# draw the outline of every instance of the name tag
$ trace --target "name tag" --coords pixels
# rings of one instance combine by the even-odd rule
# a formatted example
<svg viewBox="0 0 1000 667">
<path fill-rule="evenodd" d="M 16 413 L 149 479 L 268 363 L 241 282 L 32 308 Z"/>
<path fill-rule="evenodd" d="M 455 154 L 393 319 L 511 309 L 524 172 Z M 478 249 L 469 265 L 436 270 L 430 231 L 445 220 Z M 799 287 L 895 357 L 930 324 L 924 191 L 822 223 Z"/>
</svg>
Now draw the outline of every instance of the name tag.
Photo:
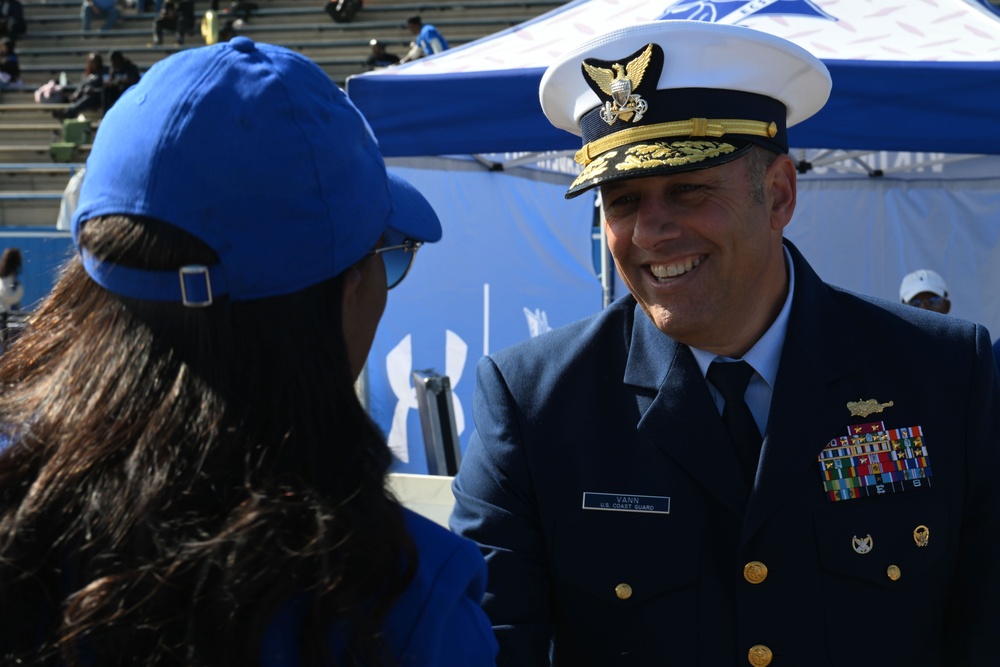
<svg viewBox="0 0 1000 667">
<path fill-rule="evenodd" d="M 617 511 L 670 514 L 670 497 L 660 496 L 643 496 L 627 494 L 615 494 L 588 492 L 584 492 L 582 508 L 592 510 Z"/>
</svg>

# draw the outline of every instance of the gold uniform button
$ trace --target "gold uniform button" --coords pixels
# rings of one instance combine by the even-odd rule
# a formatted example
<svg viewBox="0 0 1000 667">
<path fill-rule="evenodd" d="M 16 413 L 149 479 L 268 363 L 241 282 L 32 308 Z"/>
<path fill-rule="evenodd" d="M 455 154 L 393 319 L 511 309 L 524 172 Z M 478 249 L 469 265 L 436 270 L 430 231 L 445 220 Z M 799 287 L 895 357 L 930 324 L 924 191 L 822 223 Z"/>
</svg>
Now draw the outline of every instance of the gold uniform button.
<svg viewBox="0 0 1000 667">
<path fill-rule="evenodd" d="M 751 561 L 744 566 L 743 573 L 744 578 L 751 584 L 757 584 L 761 583 L 767 578 L 768 572 L 766 565 L 758 561 Z"/>
<path fill-rule="evenodd" d="M 771 650 L 766 645 L 756 645 L 751 647 L 748 653 L 748 662 L 754 667 L 766 667 L 772 662 L 773 654 Z"/>
<path fill-rule="evenodd" d="M 890 580 L 895 581 L 899 580 L 901 576 L 901 572 L 899 567 L 893 564 L 887 568 L 887 575 Z"/>
<path fill-rule="evenodd" d="M 615 587 L 615 592 L 617 597 L 622 600 L 628 600 L 632 595 L 632 589 L 630 585 L 626 583 L 621 583 Z"/>
</svg>

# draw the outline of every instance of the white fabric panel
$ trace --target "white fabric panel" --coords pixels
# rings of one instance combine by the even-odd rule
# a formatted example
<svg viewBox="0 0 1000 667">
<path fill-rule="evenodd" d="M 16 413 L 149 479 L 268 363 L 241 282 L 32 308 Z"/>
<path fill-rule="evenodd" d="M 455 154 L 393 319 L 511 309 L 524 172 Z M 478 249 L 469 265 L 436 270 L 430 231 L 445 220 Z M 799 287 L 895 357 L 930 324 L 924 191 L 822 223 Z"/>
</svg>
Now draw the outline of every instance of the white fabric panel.
<svg viewBox="0 0 1000 667">
<path fill-rule="evenodd" d="M 416 186 L 434 207 L 443 223 L 443 241 L 421 247 L 409 276 L 392 291 L 368 361 L 369 410 L 397 458 L 396 472 L 425 474 L 428 470 L 411 372 L 431 369 L 450 378 L 458 437 L 464 448 L 472 429 L 471 410 L 476 365 L 482 355 L 594 313 L 601 308 L 602 288 L 593 270 L 591 232 L 593 201 L 585 196 L 567 203 L 563 196 L 571 177 L 527 170 L 512 170 L 520 174 L 487 171 L 468 160 L 414 160 L 436 168 L 391 168 Z"/>
<path fill-rule="evenodd" d="M 1000 178 L 908 181 L 873 178 L 843 180 L 799 180 L 798 210 L 785 235 L 800 248 L 824 280 L 860 293 L 898 301 L 900 280 L 908 273 L 919 268 L 931 268 L 944 276 L 952 303 L 951 315 L 986 325 L 996 340 L 1000 334 Z"/>
<path fill-rule="evenodd" d="M 953 61 L 994 59 L 1000 32 L 1000 24 L 988 11 L 964 0 L 940 0 L 882 5 L 871 0 L 819 0 L 777 3 L 773 0 L 740 3 L 728 2 L 651 2 L 644 0 L 574 2 L 521 25 L 448 52 L 447 57 L 421 59 L 397 70 L 384 70 L 367 76 L 401 74 L 410 75 L 514 69 L 542 66 L 602 31 L 661 18 L 693 19 L 746 26 L 796 42 L 819 57 L 848 60 Z"/>
</svg>

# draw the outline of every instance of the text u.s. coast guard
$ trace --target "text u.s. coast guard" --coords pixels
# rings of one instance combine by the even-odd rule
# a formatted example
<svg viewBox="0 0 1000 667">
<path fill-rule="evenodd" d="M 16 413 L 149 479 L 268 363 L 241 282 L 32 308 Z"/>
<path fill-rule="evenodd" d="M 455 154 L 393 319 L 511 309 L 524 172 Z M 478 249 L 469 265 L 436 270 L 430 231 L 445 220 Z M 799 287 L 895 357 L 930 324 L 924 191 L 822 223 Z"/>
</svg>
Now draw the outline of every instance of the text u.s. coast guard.
<svg viewBox="0 0 1000 667">
<path fill-rule="evenodd" d="M 647 495 L 583 492 L 583 509 L 595 510 L 639 512 L 670 514 L 670 497 L 662 496 L 651 496 Z"/>
</svg>

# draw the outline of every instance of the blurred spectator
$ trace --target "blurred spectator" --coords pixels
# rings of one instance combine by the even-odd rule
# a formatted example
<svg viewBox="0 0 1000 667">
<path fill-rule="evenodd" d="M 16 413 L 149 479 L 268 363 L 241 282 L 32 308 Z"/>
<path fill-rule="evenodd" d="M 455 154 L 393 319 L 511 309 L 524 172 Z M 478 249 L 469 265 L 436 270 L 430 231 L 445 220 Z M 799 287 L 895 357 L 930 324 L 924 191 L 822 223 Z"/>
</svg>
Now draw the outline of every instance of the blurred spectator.
<svg viewBox="0 0 1000 667">
<path fill-rule="evenodd" d="M 328 0 L 325 5 L 324 9 L 334 22 L 341 23 L 351 22 L 363 5 L 363 0 Z"/>
<path fill-rule="evenodd" d="M 900 287 L 900 298 L 902 303 L 924 309 L 946 314 L 950 311 L 951 304 L 944 279 L 937 273 L 928 269 L 920 269 L 905 276 Z"/>
<path fill-rule="evenodd" d="M 16 56 L 14 41 L 6 36 L 0 39 L 0 89 L 19 88 L 23 85 L 20 74 L 20 69 L 17 54 Z"/>
<path fill-rule="evenodd" d="M 441 52 L 450 48 L 442 34 L 431 24 L 424 24 L 420 16 L 411 16 L 407 21 L 407 27 L 411 34 L 416 36 L 409 53 L 400 62 L 406 62 Z"/>
<path fill-rule="evenodd" d="M 5 249 L 0 257 L 0 306 L 5 310 L 15 311 L 20 309 L 21 302 L 24 292 L 24 287 L 20 280 L 23 261 L 20 250 L 14 246 Z"/>
<path fill-rule="evenodd" d="M 247 24 L 250 20 L 252 13 L 258 10 L 259 6 L 257 3 L 247 2 L 244 0 L 232 0 L 228 7 L 221 10 L 221 14 L 233 17 Z M 218 0 L 213 0 L 212 5 L 213 10 L 217 8 Z"/>
<path fill-rule="evenodd" d="M 234 20 L 230 19 L 225 21 L 219 29 L 218 42 L 228 42 L 238 34 L 240 28 L 242 28 L 243 24 L 242 20 L 238 19 Z"/>
<path fill-rule="evenodd" d="M 111 65 L 109 75 L 104 87 L 104 99 L 103 106 L 105 113 L 115 103 L 124 91 L 139 81 L 140 75 L 138 67 L 120 51 L 110 52 L 109 59 Z"/>
<path fill-rule="evenodd" d="M 176 32 L 175 43 L 179 45 L 184 43 L 185 35 L 193 31 L 194 27 L 194 4 L 192 0 L 166 0 L 158 18 L 154 20 L 153 33 L 153 45 L 161 45 L 163 41 L 163 32 L 167 30 Z"/>
<path fill-rule="evenodd" d="M 19 325 L 10 321 L 18 319 L 11 314 L 19 311 L 24 293 L 24 286 L 20 279 L 22 264 L 22 256 L 20 250 L 14 246 L 4 250 L 0 259 L 0 351 L 5 350 L 20 329 Z"/>
<path fill-rule="evenodd" d="M 52 112 L 53 117 L 60 119 L 74 118 L 84 111 L 100 110 L 103 106 L 104 94 L 104 85 L 109 76 L 109 72 L 100 54 L 91 51 L 88 55 L 83 78 L 80 85 L 69 98 L 70 106 L 66 109 L 57 109 Z"/>
<path fill-rule="evenodd" d="M 366 66 L 368 71 L 385 68 L 399 63 L 400 59 L 397 55 L 387 52 L 384 44 L 375 38 L 370 41 L 371 53 L 366 61 Z"/>
<path fill-rule="evenodd" d="M 0 37 L 9 37 L 16 40 L 19 37 L 26 31 L 26 24 L 22 3 L 18 0 L 0 0 Z"/>
<path fill-rule="evenodd" d="M 104 22 L 101 28 L 101 32 L 105 32 L 111 29 L 117 21 L 120 14 L 117 4 L 117 0 L 83 0 L 81 11 L 82 25 L 83 32 L 89 32 L 94 17 L 104 17 Z"/>
</svg>

